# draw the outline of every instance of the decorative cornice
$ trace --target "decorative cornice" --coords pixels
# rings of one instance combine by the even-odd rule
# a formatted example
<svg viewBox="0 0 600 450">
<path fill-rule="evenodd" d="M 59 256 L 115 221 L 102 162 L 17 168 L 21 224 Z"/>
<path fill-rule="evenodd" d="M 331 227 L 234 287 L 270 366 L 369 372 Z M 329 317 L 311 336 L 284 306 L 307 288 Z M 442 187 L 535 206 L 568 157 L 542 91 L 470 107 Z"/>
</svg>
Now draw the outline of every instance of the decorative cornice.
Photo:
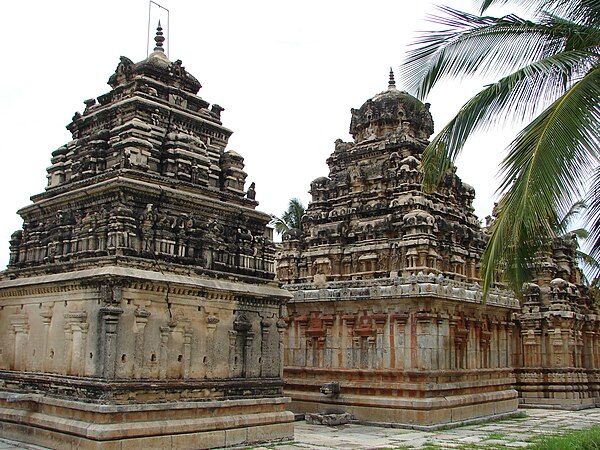
<svg viewBox="0 0 600 450">
<path fill-rule="evenodd" d="M 422 275 L 373 280 L 329 282 L 325 288 L 317 289 L 312 283 L 284 285 L 286 289 L 290 291 L 295 296 L 289 303 L 302 303 L 321 302 L 325 300 L 346 301 L 359 301 L 364 299 L 421 298 L 427 297 L 476 304 L 483 304 L 483 289 L 476 283 L 466 283 L 439 277 Z M 492 288 L 485 303 L 489 306 L 503 307 L 514 310 L 520 310 L 519 300 L 511 292 Z"/>
<path fill-rule="evenodd" d="M 205 295 L 210 299 L 231 299 L 235 296 L 241 296 L 246 299 L 267 300 L 273 299 L 277 303 L 285 302 L 292 296 L 287 291 L 279 288 L 272 284 L 259 285 L 220 279 L 210 279 L 197 276 L 189 276 L 117 266 L 107 266 L 98 268 L 67 272 L 63 273 L 0 281 L 0 297 L 17 297 L 29 295 L 33 293 L 54 293 L 88 289 L 89 282 L 117 278 L 121 279 L 128 285 L 141 289 L 164 293 L 168 287 L 170 293 L 184 295 L 201 296 Z"/>
</svg>

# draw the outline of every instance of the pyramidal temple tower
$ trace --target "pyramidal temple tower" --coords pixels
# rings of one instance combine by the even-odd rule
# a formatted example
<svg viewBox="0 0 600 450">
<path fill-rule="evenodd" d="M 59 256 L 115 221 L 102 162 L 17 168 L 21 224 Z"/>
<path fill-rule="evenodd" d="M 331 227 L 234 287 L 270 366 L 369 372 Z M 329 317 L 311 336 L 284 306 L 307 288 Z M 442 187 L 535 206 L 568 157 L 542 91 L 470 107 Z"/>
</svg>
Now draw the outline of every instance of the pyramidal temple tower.
<svg viewBox="0 0 600 450">
<path fill-rule="evenodd" d="M 243 157 L 225 147 L 232 132 L 221 124 L 222 107 L 197 97 L 201 85 L 178 60 L 172 63 L 164 52 L 162 30 L 159 23 L 154 52 L 138 64 L 123 56 L 109 82 L 110 92 L 85 102 L 85 111 L 75 114 L 68 128 L 74 139 L 53 152 L 46 191 L 32 197 L 32 204 L 20 210 L 24 228 L 11 235 L 9 268 L 0 274 L 0 425 L 1 435 L 54 448 L 210 448 L 292 437 L 292 416 L 282 392 L 280 349 L 285 325 L 280 313 L 290 295 L 274 283 L 274 254 L 267 214 L 256 211 L 254 184 L 247 187 Z"/>
<path fill-rule="evenodd" d="M 309 412 L 342 410 L 362 421 L 429 427 L 515 412 L 518 403 L 512 364 L 512 315 L 519 310 L 519 301 L 509 292 L 493 290 L 484 306 L 479 281 L 479 263 L 486 239 L 472 208 L 475 191 L 450 170 L 438 191 L 430 194 L 421 191 L 421 157 L 434 128 L 428 105 L 397 89 L 391 72 L 388 89 L 367 100 L 358 110 L 353 108 L 350 129 L 354 142 L 336 141 L 334 151 L 328 159 L 329 176 L 315 179 L 310 186 L 312 200 L 303 219 L 302 229 L 286 231 L 278 258 L 277 276 L 295 297 L 289 302 L 285 343 L 285 372 L 287 393 L 293 398 L 293 410 Z"/>
</svg>

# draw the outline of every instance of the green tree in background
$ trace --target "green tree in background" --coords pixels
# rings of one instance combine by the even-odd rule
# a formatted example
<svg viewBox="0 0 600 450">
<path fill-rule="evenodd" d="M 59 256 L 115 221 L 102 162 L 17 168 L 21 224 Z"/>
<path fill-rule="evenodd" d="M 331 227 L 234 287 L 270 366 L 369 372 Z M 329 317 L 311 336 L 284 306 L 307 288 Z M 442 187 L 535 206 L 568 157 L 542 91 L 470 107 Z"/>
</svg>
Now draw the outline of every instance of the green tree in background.
<svg viewBox="0 0 600 450">
<path fill-rule="evenodd" d="M 514 120 L 527 123 L 510 144 L 500 168 L 501 181 L 498 191 L 501 196 L 489 241 L 483 256 L 481 273 L 486 291 L 500 272 L 517 291 L 529 275 L 534 254 L 550 244 L 553 234 L 553 224 L 560 223 L 560 211 L 567 211 L 576 200 L 585 195 L 588 208 L 583 226 L 590 231 L 591 255 L 597 258 L 600 254 L 600 153 L 600 0 L 481 0 L 480 16 L 445 7 L 432 19 L 444 29 L 421 34 L 403 65 L 403 73 L 412 91 L 423 99 L 441 79 L 482 75 L 499 77 L 467 102 L 426 148 L 423 159 L 425 189 L 433 190 L 458 156 L 469 136 L 475 131 Z M 533 19 L 529 20 L 513 15 L 498 17 L 482 16 L 492 4 L 510 4 L 527 8 Z"/>
<path fill-rule="evenodd" d="M 305 212 L 305 208 L 301 201 L 296 198 L 292 198 L 289 202 L 287 210 L 279 217 L 272 215 L 271 225 L 273 224 L 277 233 L 282 234 L 286 231 L 293 228 L 301 229 L 301 219 Z"/>
</svg>

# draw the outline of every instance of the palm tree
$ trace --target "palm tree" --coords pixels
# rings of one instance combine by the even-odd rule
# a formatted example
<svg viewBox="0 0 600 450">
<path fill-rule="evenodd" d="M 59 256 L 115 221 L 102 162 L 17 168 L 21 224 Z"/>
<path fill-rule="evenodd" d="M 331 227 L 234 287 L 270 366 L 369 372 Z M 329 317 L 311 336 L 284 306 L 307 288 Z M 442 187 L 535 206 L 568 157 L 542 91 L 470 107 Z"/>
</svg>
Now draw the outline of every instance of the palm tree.
<svg viewBox="0 0 600 450">
<path fill-rule="evenodd" d="M 516 119 L 527 123 L 510 144 L 500 168 L 501 182 L 498 191 L 501 195 L 498 211 L 482 261 L 482 277 L 486 291 L 491 286 L 498 273 L 502 273 L 517 291 L 530 274 L 531 263 L 536 252 L 551 242 L 552 224 L 558 222 L 558 212 L 566 209 L 587 190 L 588 213 L 585 227 L 591 230 L 592 256 L 600 257 L 600 0 L 480 0 L 482 15 L 494 3 L 526 6 L 534 19 L 528 20 L 512 15 L 497 17 L 470 14 L 441 6 L 441 14 L 432 18 L 445 29 L 420 35 L 403 66 L 403 73 L 412 91 L 423 99 L 440 80 L 447 78 L 493 74 L 501 79 L 487 86 L 466 103 L 432 141 L 424 153 L 424 188 L 433 190 L 456 159 L 467 139 L 474 131 Z"/>
<path fill-rule="evenodd" d="M 292 198 L 289 202 L 287 210 L 281 215 L 281 218 L 271 214 L 272 219 L 270 223 L 273 224 L 277 233 L 281 234 L 290 229 L 301 229 L 301 219 L 305 212 L 305 208 L 301 201 L 297 198 Z"/>
<path fill-rule="evenodd" d="M 571 239 L 575 240 L 577 247 L 575 251 L 576 256 L 579 267 L 583 269 L 583 280 L 589 284 L 597 284 L 593 277 L 588 278 L 588 274 L 597 274 L 600 270 L 600 261 L 590 254 L 585 252 L 580 245 L 580 241 L 584 242 L 588 239 L 590 235 L 589 231 L 584 228 L 571 229 L 571 225 L 578 220 L 577 219 L 581 218 L 587 208 L 586 202 L 582 200 L 578 200 L 563 214 L 559 214 L 559 221 L 553 225 L 554 235 L 562 239 Z"/>
</svg>

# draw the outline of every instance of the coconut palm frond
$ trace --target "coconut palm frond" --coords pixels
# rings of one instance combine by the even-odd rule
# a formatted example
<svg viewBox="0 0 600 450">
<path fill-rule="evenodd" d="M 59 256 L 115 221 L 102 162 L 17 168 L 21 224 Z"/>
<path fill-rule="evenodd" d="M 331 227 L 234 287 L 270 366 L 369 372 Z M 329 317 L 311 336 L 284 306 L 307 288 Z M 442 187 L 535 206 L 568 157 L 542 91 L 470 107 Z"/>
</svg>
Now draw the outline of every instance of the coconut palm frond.
<svg viewBox="0 0 600 450">
<path fill-rule="evenodd" d="M 535 62 L 488 86 L 466 103 L 457 114 L 434 138 L 425 151 L 423 159 L 425 168 L 424 185 L 428 190 L 432 190 L 438 185 L 446 171 L 458 156 L 468 138 L 476 131 L 503 124 L 512 119 L 522 121 L 532 118 L 543 105 L 564 94 L 568 88 L 563 81 L 575 72 L 579 72 L 582 59 L 586 56 L 585 51 L 575 50 L 551 56 Z"/>
<path fill-rule="evenodd" d="M 579 229 L 570 230 L 559 237 L 565 238 L 572 237 L 574 237 L 573 236 L 578 239 L 584 240 L 588 238 L 590 234 L 589 231 L 583 228 L 579 228 Z"/>
<path fill-rule="evenodd" d="M 480 14 L 484 14 L 492 5 L 500 5 L 513 4 L 533 13 L 540 15 L 548 11 L 552 11 L 556 14 L 569 18 L 580 23 L 585 23 L 592 24 L 597 23 L 600 16 L 600 0 L 580 0 L 576 1 L 570 0 L 480 0 Z"/>
<path fill-rule="evenodd" d="M 583 270 L 583 281 L 591 284 L 594 279 L 598 280 L 600 276 L 600 261 L 589 254 L 581 250 L 577 250 L 576 252 L 578 260 Z M 584 275 L 588 274 L 589 276 Z"/>
<path fill-rule="evenodd" d="M 593 192 L 586 198 L 588 209 L 584 226 L 591 230 L 592 256 L 600 254 L 600 155 L 598 133 L 600 122 L 600 0 L 481 0 L 482 13 L 494 4 L 513 4 L 530 8 L 535 12 L 535 19 L 527 20 L 511 15 L 499 18 L 472 15 L 449 8 L 441 8 L 442 15 L 432 19 L 445 29 L 421 35 L 406 59 L 403 73 L 413 91 L 424 98 L 441 79 L 480 75 L 505 74 L 498 82 L 489 85 L 465 104 L 458 113 L 431 142 L 423 156 L 424 188 L 434 189 L 457 157 L 472 132 L 510 120 L 531 121 L 511 143 L 501 167 L 502 181 L 498 190 L 502 196 L 482 263 L 482 275 L 486 292 L 502 271 L 516 289 L 527 279 L 536 254 L 566 227 L 577 211 L 568 210 L 586 189 L 591 173 L 596 170 Z"/>
<path fill-rule="evenodd" d="M 591 53 L 597 53 L 596 29 L 590 28 L 553 15 L 548 15 L 538 22 L 523 19 L 515 15 L 511 15 L 500 18 L 477 16 L 446 7 L 440 7 L 443 15 L 431 17 L 433 21 L 447 28 L 445 30 L 422 33 L 409 52 L 401 69 L 401 74 L 409 90 L 422 98 L 426 97 L 435 84 L 444 78 L 509 74 L 526 66 L 566 50 L 587 52 L 586 56 L 579 61 L 585 64 Z M 515 51 L 515 48 L 527 49 L 527 51 Z"/>
<path fill-rule="evenodd" d="M 527 277 L 527 269 L 541 242 L 549 241 L 553 233 L 550 224 L 559 222 L 556 211 L 567 208 L 573 198 L 579 198 L 582 187 L 586 180 L 587 168 L 597 163 L 598 153 L 597 131 L 600 127 L 600 105 L 592 100 L 600 98 L 600 67 L 588 74 L 523 130 L 511 144 L 508 155 L 502 164 L 503 180 L 499 189 L 504 198 L 498 217 L 498 224 L 482 263 L 486 272 L 494 271 L 496 265 L 506 265 L 513 274 L 508 276 L 517 288 Z M 492 273 L 485 273 L 484 280 L 492 280 Z"/>
<path fill-rule="evenodd" d="M 300 200 L 296 198 L 293 198 L 289 201 L 288 208 L 282 216 L 283 221 L 287 224 L 289 228 L 294 228 L 301 229 L 301 221 L 303 214 L 304 216 L 305 208 Z"/>
<path fill-rule="evenodd" d="M 565 235 L 571 233 L 575 233 L 579 238 L 584 239 L 588 238 L 589 233 L 584 229 L 572 230 L 569 229 L 571 224 L 576 218 L 581 217 L 587 206 L 586 202 L 583 200 L 578 200 L 572 204 L 566 212 L 562 214 L 556 226 L 557 235 Z"/>
<path fill-rule="evenodd" d="M 590 232 L 587 242 L 590 256 L 597 260 L 600 260 L 600 167 L 597 166 L 591 182 L 591 186 L 586 199 L 588 206 L 585 216 L 586 223 L 590 225 L 586 226 Z M 598 270 L 594 273 L 592 273 L 591 278 L 600 278 L 600 270 Z"/>
<path fill-rule="evenodd" d="M 283 219 L 271 214 L 271 220 L 269 224 L 274 226 L 275 231 L 279 234 L 281 234 L 288 230 L 288 226 Z"/>
</svg>

